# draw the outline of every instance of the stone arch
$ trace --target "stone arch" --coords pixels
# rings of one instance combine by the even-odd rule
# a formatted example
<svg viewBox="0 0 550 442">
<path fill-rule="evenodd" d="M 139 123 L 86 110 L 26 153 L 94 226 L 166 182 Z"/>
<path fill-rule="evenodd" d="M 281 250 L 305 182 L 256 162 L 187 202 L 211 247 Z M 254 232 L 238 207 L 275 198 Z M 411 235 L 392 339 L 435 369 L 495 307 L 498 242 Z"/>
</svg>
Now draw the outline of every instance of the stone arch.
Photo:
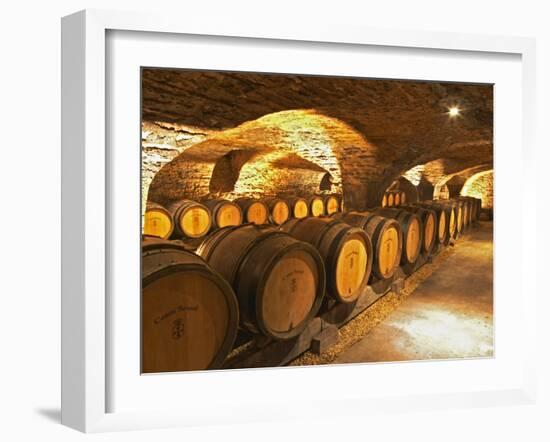
<svg viewBox="0 0 550 442">
<path fill-rule="evenodd" d="M 459 195 L 464 183 L 469 177 L 478 172 L 487 170 L 492 168 L 492 162 L 484 162 L 480 164 L 480 160 L 486 160 L 489 153 L 483 153 L 476 157 L 473 152 L 468 150 L 462 152 L 464 156 L 460 156 L 455 153 L 447 157 L 438 158 L 424 163 L 415 165 L 403 173 L 403 177 L 409 180 L 416 187 L 420 200 L 429 199 L 443 199 L 455 197 Z M 473 145 L 467 149 L 474 149 Z"/>
<path fill-rule="evenodd" d="M 329 172 L 326 172 L 323 176 L 320 182 L 319 186 L 319 190 L 322 191 L 331 191 L 333 183 L 332 182 L 333 179 Z"/>
<path fill-rule="evenodd" d="M 234 128 L 211 134 L 204 140 L 190 146 L 161 168 L 153 178 L 148 190 L 148 199 L 164 204 L 181 198 L 202 199 L 215 195 L 229 198 L 241 196 L 261 196 L 265 194 L 303 194 L 337 192 L 352 196 L 356 204 L 364 203 L 366 199 L 364 193 L 370 184 L 376 179 L 377 167 L 373 146 L 357 131 L 337 119 L 321 114 L 314 110 L 292 110 L 274 113 L 244 123 Z"/>
<path fill-rule="evenodd" d="M 417 188 L 413 183 L 403 176 L 401 176 L 386 190 L 393 190 L 405 192 L 406 202 L 415 202 L 419 201 L 419 196 Z"/>
<path fill-rule="evenodd" d="M 482 208 L 493 209 L 493 182 L 494 178 L 492 169 L 484 171 L 480 172 L 474 174 L 467 179 L 461 191 L 461 196 L 470 196 L 482 199 Z"/>
<path fill-rule="evenodd" d="M 492 168 L 492 163 L 483 163 L 471 167 L 467 167 L 461 170 L 444 174 L 436 181 L 434 192 L 439 193 L 441 188 L 445 186 L 448 188 L 443 192 L 448 192 L 450 197 L 454 197 L 459 196 L 466 180 L 476 173 L 488 170 Z"/>
<path fill-rule="evenodd" d="M 237 181 L 238 181 L 241 169 L 245 163 L 251 159 L 256 153 L 252 151 L 238 150 L 232 150 L 218 159 L 213 167 L 209 185 L 209 192 L 213 194 L 220 193 L 233 192 Z"/>
<path fill-rule="evenodd" d="M 448 200 L 451 196 L 450 191 L 447 185 L 443 183 L 443 185 L 435 187 L 434 186 L 433 199 L 436 200 Z"/>
<path fill-rule="evenodd" d="M 455 175 L 446 182 L 447 191 L 448 191 L 449 198 L 455 198 L 459 196 L 460 196 L 460 192 L 466 180 L 467 179 L 463 176 L 459 175 Z"/>
<path fill-rule="evenodd" d="M 419 200 L 423 201 L 424 200 L 432 200 L 434 197 L 434 188 L 433 184 L 424 177 L 422 177 L 419 182 L 417 186 L 418 196 L 419 196 Z"/>
<path fill-rule="evenodd" d="M 347 208 L 360 209 L 378 202 L 385 189 L 406 171 L 420 164 L 426 165 L 441 158 L 444 176 L 483 161 L 492 162 L 493 118 L 493 85 L 486 85 L 369 79 L 262 73 L 195 71 L 176 69 L 142 69 L 142 142 L 145 154 L 142 161 L 147 174 L 143 179 L 142 194 L 146 196 L 150 181 L 161 165 L 193 146 L 213 140 L 220 145 L 227 145 L 228 151 L 252 148 L 265 149 L 288 149 L 325 169 L 333 178 L 332 190 L 343 190 Z M 449 97 L 458 97 L 465 111 L 458 120 L 448 118 Z M 190 193 L 207 195 L 209 190 L 198 177 L 192 177 Z M 433 186 L 436 182 L 426 175 L 426 179 Z"/>
</svg>

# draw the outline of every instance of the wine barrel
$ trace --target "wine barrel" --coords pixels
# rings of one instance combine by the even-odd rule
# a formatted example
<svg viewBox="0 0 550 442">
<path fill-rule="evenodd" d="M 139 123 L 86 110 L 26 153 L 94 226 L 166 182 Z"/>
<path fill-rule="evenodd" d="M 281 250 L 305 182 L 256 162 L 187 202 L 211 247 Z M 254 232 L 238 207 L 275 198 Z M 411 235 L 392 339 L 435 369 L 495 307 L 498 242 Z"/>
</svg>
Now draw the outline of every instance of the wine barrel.
<svg viewBox="0 0 550 442">
<path fill-rule="evenodd" d="M 450 200 L 439 201 L 439 203 L 451 208 L 454 214 L 454 233 L 452 237 L 456 239 L 459 237 L 462 232 L 463 228 L 463 220 L 462 207 L 454 201 Z"/>
<path fill-rule="evenodd" d="M 388 203 L 387 199 L 387 197 L 388 199 L 387 194 L 384 194 L 382 198 L 381 205 L 381 207 L 386 207 Z"/>
<path fill-rule="evenodd" d="M 351 225 L 364 229 L 371 239 L 374 256 L 372 270 L 374 274 L 380 279 L 385 280 L 391 278 L 398 268 L 402 249 L 402 238 L 400 225 L 397 221 L 380 216 L 372 212 L 349 212 L 342 217 L 342 221 Z"/>
<path fill-rule="evenodd" d="M 459 197 L 458 199 L 464 203 L 465 217 L 466 226 L 469 227 L 473 224 L 474 220 L 474 203 L 471 198 L 463 197 Z"/>
<path fill-rule="evenodd" d="M 467 197 L 464 198 L 468 198 L 470 201 L 471 206 L 472 210 L 471 221 L 472 219 L 472 224 L 476 222 L 477 220 L 477 209 L 476 205 L 477 202 L 475 198 Z"/>
<path fill-rule="evenodd" d="M 259 226 L 248 224 L 240 226 L 221 229 L 211 234 L 198 248 L 197 253 L 206 260 L 211 267 L 220 272 L 232 286 L 237 296 L 242 326 L 255 333 L 261 333 L 273 339 L 283 340 L 292 338 L 301 333 L 320 308 L 325 289 L 325 271 L 322 259 L 316 249 L 308 243 L 297 240 L 290 235 L 270 226 Z"/>
<path fill-rule="evenodd" d="M 151 373 L 211 369 L 220 367 L 234 344 L 239 323 L 237 299 L 230 285 L 200 257 L 185 249 L 175 241 L 164 241 L 147 239 L 142 244 L 141 348 L 141 369 L 143 373 Z"/>
<path fill-rule="evenodd" d="M 276 225 L 281 225 L 289 219 L 290 215 L 290 208 L 286 201 L 276 197 L 269 197 L 262 200 L 265 203 L 269 210 L 269 222 Z"/>
<path fill-rule="evenodd" d="M 191 238 L 199 238 L 205 236 L 211 228 L 212 220 L 211 213 L 207 207 L 194 201 L 184 199 L 171 204 L 167 209 L 171 213 L 174 220 L 175 228 L 175 233 L 180 236 Z"/>
<path fill-rule="evenodd" d="M 330 216 L 334 213 L 338 212 L 340 207 L 340 201 L 338 196 L 336 195 L 329 195 L 324 198 L 324 203 L 326 210 L 326 215 Z"/>
<path fill-rule="evenodd" d="M 451 239 L 456 238 L 457 234 L 456 227 L 456 208 L 452 205 L 447 204 L 440 200 L 436 201 L 430 200 L 426 200 L 414 204 L 415 206 L 419 206 L 429 208 L 438 211 L 442 211 L 445 213 L 446 223 L 445 238 L 443 242 L 444 245 L 448 245 Z M 441 222 L 441 218 L 439 218 L 439 222 Z M 438 234 L 438 238 L 442 236 Z"/>
<path fill-rule="evenodd" d="M 204 203 L 210 210 L 212 214 L 212 225 L 216 228 L 221 228 L 229 226 L 234 226 L 242 224 L 243 218 L 243 212 L 237 203 L 223 199 L 212 199 L 214 200 L 209 200 Z"/>
<path fill-rule="evenodd" d="M 406 195 L 404 191 L 401 191 L 400 194 L 400 200 L 401 204 L 406 204 L 407 200 L 406 202 Z"/>
<path fill-rule="evenodd" d="M 468 197 L 469 202 L 470 200 L 471 208 L 471 224 L 475 223 L 476 219 L 477 219 L 476 214 L 476 202 L 474 198 L 470 198 Z"/>
<path fill-rule="evenodd" d="M 481 210 L 481 199 L 480 199 L 473 197 L 465 197 L 468 198 L 472 201 L 473 211 L 473 220 L 477 222 L 480 218 Z"/>
<path fill-rule="evenodd" d="M 395 192 L 394 195 L 394 206 L 400 206 L 401 202 L 400 194 L 399 192 Z"/>
<path fill-rule="evenodd" d="M 476 220 L 479 220 L 481 216 L 482 206 L 482 199 L 477 198 L 473 198 L 475 199 L 476 207 Z"/>
<path fill-rule="evenodd" d="M 394 194 L 390 192 L 390 193 L 386 194 L 388 195 L 387 202 L 387 207 L 393 207 L 395 203 L 394 196 Z"/>
<path fill-rule="evenodd" d="M 265 224 L 268 222 L 269 210 L 267 206 L 261 201 L 253 198 L 240 198 L 233 201 L 235 203 L 240 207 L 243 213 L 245 221 L 249 223 L 257 224 L 258 225 Z"/>
<path fill-rule="evenodd" d="M 474 197 L 464 196 L 460 198 L 470 202 L 471 214 L 471 221 L 472 223 L 479 220 L 479 218 L 481 210 L 481 199 L 476 198 Z"/>
<path fill-rule="evenodd" d="M 311 216 L 317 217 L 322 216 L 325 214 L 325 204 L 323 198 L 319 196 L 313 196 L 308 199 L 308 204 L 310 211 Z"/>
<path fill-rule="evenodd" d="M 405 265 L 410 264 L 414 264 L 418 258 L 421 251 L 423 237 L 422 224 L 420 219 L 416 214 L 396 208 L 379 208 L 376 212 L 383 216 L 394 219 L 400 223 L 403 239 L 403 247 L 401 257 L 401 264 Z"/>
<path fill-rule="evenodd" d="M 323 258 L 325 266 L 327 281 L 327 292 L 335 299 L 341 302 L 348 303 L 354 302 L 366 287 L 372 268 L 372 245 L 370 239 L 364 230 L 327 217 L 308 217 L 310 218 L 288 220 L 280 229 L 290 234 L 297 239 L 308 242 L 318 250 Z"/>
<path fill-rule="evenodd" d="M 174 228 L 174 222 L 171 213 L 161 205 L 153 202 L 148 202 L 146 206 L 144 217 L 143 234 L 166 239 L 172 235 Z"/>
<path fill-rule="evenodd" d="M 436 244 L 447 245 L 449 241 L 450 236 L 448 230 L 448 225 L 447 221 L 450 210 L 446 210 L 443 206 L 435 205 L 427 205 L 419 203 L 413 203 L 415 204 L 405 207 L 412 209 L 422 209 L 431 210 L 435 214 L 436 220 L 436 225 L 434 243 Z"/>
<path fill-rule="evenodd" d="M 469 220 L 470 214 L 470 202 L 461 198 L 457 198 L 457 203 L 462 204 L 463 218 L 463 229 L 466 230 L 469 228 L 470 224 L 470 218 Z"/>
<path fill-rule="evenodd" d="M 301 219 L 306 217 L 309 215 L 309 211 L 308 202 L 304 198 L 296 197 L 291 197 L 286 200 L 290 208 L 291 216 L 294 218 Z"/>
<path fill-rule="evenodd" d="M 445 215 L 443 215 L 443 224 L 441 227 L 438 223 L 438 218 L 436 213 L 434 210 L 427 208 L 411 206 L 400 206 L 401 209 L 414 213 L 421 219 L 423 229 L 422 253 L 427 254 L 431 253 L 436 242 L 438 242 L 438 235 L 440 235 L 439 228 L 442 227 L 442 234 L 445 235 Z"/>
<path fill-rule="evenodd" d="M 458 234 L 462 234 L 464 229 L 463 206 L 460 202 L 456 201 L 449 201 L 448 204 L 455 206 L 457 211 L 456 214 L 456 225 L 457 223 L 456 229 L 458 233 Z"/>
</svg>

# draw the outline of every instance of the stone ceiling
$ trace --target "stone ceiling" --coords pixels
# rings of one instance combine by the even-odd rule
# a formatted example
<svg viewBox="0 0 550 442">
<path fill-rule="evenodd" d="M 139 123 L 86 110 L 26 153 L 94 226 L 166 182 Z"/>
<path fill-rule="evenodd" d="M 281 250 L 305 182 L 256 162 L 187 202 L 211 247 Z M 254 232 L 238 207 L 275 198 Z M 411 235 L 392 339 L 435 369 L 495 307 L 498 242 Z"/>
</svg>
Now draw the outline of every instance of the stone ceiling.
<svg viewBox="0 0 550 442">
<path fill-rule="evenodd" d="M 487 85 L 318 77 L 312 76 L 206 72 L 166 69 L 142 69 L 142 110 L 144 137 L 144 147 L 151 146 L 151 154 L 163 156 L 171 149 L 162 143 L 171 143 L 174 151 L 167 156 L 176 158 L 192 147 L 198 152 L 210 149 L 226 154 L 229 150 L 250 149 L 261 151 L 278 150 L 291 152 L 327 170 L 345 193 L 357 193 L 366 204 L 378 200 L 385 189 L 401 175 L 418 165 L 425 165 L 416 171 L 435 185 L 447 176 L 481 165 L 493 165 L 493 87 Z M 333 154 L 328 161 L 315 161 L 321 145 Z M 462 110 L 457 118 L 449 118 L 448 108 L 456 105 Z"/>
</svg>

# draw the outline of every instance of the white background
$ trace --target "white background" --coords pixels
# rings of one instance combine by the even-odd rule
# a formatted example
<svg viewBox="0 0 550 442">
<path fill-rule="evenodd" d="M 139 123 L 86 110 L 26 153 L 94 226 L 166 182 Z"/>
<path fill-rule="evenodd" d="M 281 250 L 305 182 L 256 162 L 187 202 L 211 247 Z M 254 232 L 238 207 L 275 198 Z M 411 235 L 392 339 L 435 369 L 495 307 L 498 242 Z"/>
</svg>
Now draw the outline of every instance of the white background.
<svg viewBox="0 0 550 442">
<path fill-rule="evenodd" d="M 549 13 L 542 9 L 543 2 L 521 1 L 508 8 L 501 2 L 464 1 L 447 3 L 440 1 L 348 2 L 341 0 L 326 3 L 298 1 L 255 2 L 229 1 L 203 1 L 201 5 L 193 3 L 157 1 L 90 1 L 37 2 L 23 1 L 2 5 L 0 88 L 0 119 L 2 131 L 2 210 L 0 226 L 4 235 L 2 244 L 0 332 L 1 345 L 0 394 L 0 437 L 4 440 L 80 440 L 87 437 L 59 425 L 59 329 L 60 317 L 59 236 L 60 72 L 60 16 L 86 7 L 143 10 L 153 7 L 181 16 L 182 24 L 201 13 L 226 16 L 229 21 L 232 15 L 249 16 L 251 20 L 269 20 L 283 24 L 288 20 L 326 21 L 378 27 L 535 36 L 538 40 L 538 70 L 539 172 L 530 178 L 533 188 L 538 187 L 541 197 L 548 192 L 543 163 L 549 163 L 543 132 L 550 117 L 544 101 L 550 98 L 548 83 L 543 79 L 550 79 L 550 46 Z M 319 421 L 254 424 L 256 425 L 95 435 L 91 438 L 103 440 L 182 440 L 330 440 L 363 439 L 480 440 L 484 438 L 503 440 L 549 440 L 550 392 L 549 321 L 539 321 L 540 343 L 540 398 L 537 406 L 509 407 L 370 416 L 364 419 L 339 419 Z M 541 320 L 550 312 L 549 290 L 542 285 L 544 259 L 548 262 L 546 230 L 540 221 L 538 234 L 532 239 L 540 241 L 538 267 L 541 280 L 539 287 Z M 539 220 L 546 219 L 540 205 Z"/>
<path fill-rule="evenodd" d="M 515 273 L 521 251 L 520 242 L 508 232 L 519 228 L 520 220 L 517 216 L 517 202 L 521 196 L 521 188 L 514 186 L 514 168 L 521 160 L 521 92 L 522 82 L 519 56 L 421 50 L 383 49 L 354 46 L 343 51 L 337 45 L 261 42 L 242 39 L 195 38 L 115 31 L 108 39 L 110 99 L 107 104 L 109 111 L 110 217 L 110 300 L 111 334 L 109 338 L 111 359 L 109 403 L 109 412 L 135 412 L 170 411 L 188 418 L 205 413 L 218 423 L 227 412 L 226 399 L 231 408 L 245 410 L 251 403 L 256 406 L 241 413 L 256 421 L 262 420 L 262 412 L 271 418 L 278 407 L 289 414 L 308 410 L 330 400 L 338 400 L 341 416 L 357 410 L 357 405 L 346 406 L 344 398 L 357 398 L 368 409 L 380 407 L 381 398 L 418 396 L 467 393 L 473 403 L 471 391 L 495 391 L 522 387 L 526 330 L 518 330 L 518 294 L 523 285 L 518 278 L 509 279 L 508 275 Z M 140 322 L 139 297 L 140 249 L 135 245 L 140 229 L 140 194 L 136 190 L 140 175 L 139 143 L 140 105 L 139 100 L 140 66 L 170 66 L 220 70 L 308 73 L 383 78 L 420 78 L 430 80 L 460 81 L 495 84 L 494 99 L 498 105 L 495 114 L 496 166 L 495 205 L 498 209 L 495 238 L 499 250 L 508 251 L 497 255 L 495 262 L 496 358 L 476 361 L 467 360 L 427 364 L 378 364 L 324 367 L 320 369 L 246 370 L 140 376 Z M 337 388 L 322 387 L 328 379 L 338 380 Z M 414 401 L 399 400 L 400 408 L 414 406 Z M 193 397 L 193 401 L 181 401 L 184 396 Z M 289 405 L 289 391 L 294 392 Z"/>
</svg>

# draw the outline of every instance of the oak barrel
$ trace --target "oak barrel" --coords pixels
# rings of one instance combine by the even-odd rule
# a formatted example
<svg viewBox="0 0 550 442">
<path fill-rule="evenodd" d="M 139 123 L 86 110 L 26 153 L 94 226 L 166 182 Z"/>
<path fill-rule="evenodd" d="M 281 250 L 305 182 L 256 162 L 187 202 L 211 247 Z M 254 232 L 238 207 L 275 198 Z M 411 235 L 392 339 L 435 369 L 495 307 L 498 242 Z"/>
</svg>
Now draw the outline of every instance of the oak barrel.
<svg viewBox="0 0 550 442">
<path fill-rule="evenodd" d="M 387 207 L 393 207 L 395 204 L 394 194 L 390 192 L 386 195 L 388 196 L 387 201 Z"/>
<path fill-rule="evenodd" d="M 452 237 L 456 239 L 459 237 L 462 232 L 463 228 L 463 220 L 462 207 L 452 200 L 437 201 L 445 206 L 451 208 L 454 214 L 454 233 Z"/>
<path fill-rule="evenodd" d="M 474 198 L 466 197 L 470 202 L 471 213 L 470 217 L 471 223 L 472 225 L 476 220 L 476 202 Z"/>
<path fill-rule="evenodd" d="M 323 216 L 325 213 L 325 204 L 323 198 L 319 196 L 313 196 L 308 199 L 308 204 L 310 211 L 311 216 L 320 217 L 318 216 Z"/>
<path fill-rule="evenodd" d="M 267 224 L 269 215 L 269 210 L 265 203 L 259 200 L 252 198 L 240 198 L 233 201 L 235 203 L 240 207 L 243 213 L 244 220 L 249 223 L 258 224 L 256 225 Z"/>
<path fill-rule="evenodd" d="M 340 200 L 338 196 L 336 195 L 329 195 L 324 198 L 324 200 L 326 215 L 330 216 L 334 213 L 338 212 L 340 209 Z"/>
<path fill-rule="evenodd" d="M 444 212 L 446 221 L 445 238 L 441 244 L 448 245 L 451 239 L 455 238 L 457 236 L 456 227 L 456 208 L 452 205 L 447 204 L 442 201 L 425 200 L 414 204 L 416 206 L 424 207 L 429 208 L 436 211 L 436 213 Z M 438 222 L 441 223 L 441 214 Z M 438 234 L 438 239 L 442 236 Z"/>
<path fill-rule="evenodd" d="M 443 218 L 439 220 L 443 223 L 438 225 L 438 218 L 436 212 L 429 208 L 410 206 L 401 206 L 400 209 L 415 213 L 420 218 L 423 229 L 422 251 L 425 255 L 431 253 L 436 242 L 439 242 L 438 235 L 440 235 L 444 240 L 445 230 L 445 216 L 443 213 Z"/>
<path fill-rule="evenodd" d="M 465 213 L 464 217 L 465 221 L 467 227 L 470 227 L 474 221 L 474 206 L 473 202 L 470 198 L 464 197 L 459 197 L 458 200 L 462 201 L 464 204 L 464 209 Z"/>
<path fill-rule="evenodd" d="M 403 246 L 401 258 L 401 265 L 414 264 L 418 258 L 421 251 L 423 236 L 422 224 L 420 219 L 416 214 L 397 208 L 382 208 L 377 210 L 378 213 L 386 217 L 394 219 L 400 223 L 403 239 Z"/>
<path fill-rule="evenodd" d="M 387 205 L 387 194 L 384 194 L 382 198 L 381 205 L 381 207 L 386 207 Z"/>
<path fill-rule="evenodd" d="M 470 205 L 470 222 L 472 223 L 478 220 L 479 220 L 480 211 L 481 207 L 481 200 L 477 198 L 473 197 L 465 196 L 460 197 L 460 199 L 467 201 L 469 201 Z"/>
<path fill-rule="evenodd" d="M 144 217 L 143 234 L 166 239 L 172 235 L 174 228 L 174 222 L 171 213 L 166 208 L 159 204 L 152 202 L 148 202 L 146 206 Z"/>
<path fill-rule="evenodd" d="M 471 201 L 460 198 L 458 198 L 458 201 L 462 202 L 463 208 L 463 217 L 464 221 L 463 221 L 465 229 L 468 229 L 471 223 L 470 222 L 470 202 Z"/>
<path fill-rule="evenodd" d="M 290 197 L 286 199 L 286 200 L 291 212 L 291 217 L 299 219 L 307 217 L 309 215 L 309 211 L 308 202 L 304 198 L 298 197 Z"/>
<path fill-rule="evenodd" d="M 322 259 L 318 251 L 309 243 L 297 240 L 290 235 L 270 226 L 259 226 L 249 224 L 221 229 L 211 234 L 198 248 L 197 253 L 206 260 L 211 267 L 220 272 L 232 286 L 237 296 L 242 326 L 255 333 L 261 333 L 273 339 L 289 339 L 301 333 L 320 308 L 325 289 L 325 271 Z"/>
<path fill-rule="evenodd" d="M 211 228 L 212 222 L 211 214 L 208 208 L 202 204 L 194 201 L 184 199 L 173 203 L 168 207 L 168 211 L 171 213 L 174 220 L 175 228 L 175 233 L 180 236 L 191 238 L 199 238 L 205 236 Z"/>
<path fill-rule="evenodd" d="M 465 214 L 464 205 L 463 201 L 454 199 L 446 201 L 446 204 L 452 205 L 452 206 L 456 207 L 456 217 L 457 231 L 459 234 L 463 233 L 466 227 L 465 222 Z"/>
<path fill-rule="evenodd" d="M 243 213 L 239 205 L 231 201 L 223 199 L 212 199 L 214 200 L 209 200 L 204 203 L 210 210 L 212 214 L 212 225 L 216 228 L 221 228 L 229 226 L 234 226 L 242 224 L 243 220 Z"/>
<path fill-rule="evenodd" d="M 371 239 L 373 251 L 373 259 L 372 272 L 379 278 L 384 280 L 392 277 L 399 266 L 402 248 L 402 238 L 400 225 L 397 221 L 380 216 L 372 212 L 349 212 L 342 217 L 342 221 L 351 225 L 364 229 Z"/>
<path fill-rule="evenodd" d="M 281 226 L 281 230 L 287 232 L 299 240 L 308 242 L 318 250 L 323 258 L 325 266 L 327 281 L 327 292 L 335 299 L 341 302 L 348 303 L 355 301 L 366 287 L 371 272 L 373 259 L 372 246 L 370 239 L 364 230 L 327 217 L 309 217 L 309 218 L 289 220 Z"/>
<path fill-rule="evenodd" d="M 211 369 L 220 367 L 227 355 L 232 349 L 238 329 L 238 307 L 236 297 L 230 285 L 200 257 L 187 250 L 176 241 L 166 241 L 147 239 L 142 244 L 141 345 L 141 368 L 143 373 L 151 373 Z"/>
<path fill-rule="evenodd" d="M 456 209 L 456 225 L 457 223 L 456 229 L 458 233 L 458 234 L 462 234 L 464 229 L 464 220 L 463 205 L 461 202 L 452 200 L 454 201 L 448 201 L 447 204 L 452 205 L 457 208 Z"/>
<path fill-rule="evenodd" d="M 479 220 L 481 216 L 482 204 L 482 199 L 477 198 L 473 198 L 475 203 L 476 210 L 475 217 L 476 220 Z"/>
<path fill-rule="evenodd" d="M 401 191 L 400 194 L 400 200 L 401 204 L 406 204 L 407 200 L 406 202 L 406 195 L 404 191 Z"/>
<path fill-rule="evenodd" d="M 473 197 L 469 197 L 467 196 L 463 198 L 467 198 L 471 201 L 473 209 L 473 221 L 478 221 L 480 217 L 481 209 L 481 199 L 480 199 Z"/>
<path fill-rule="evenodd" d="M 394 206 L 400 206 L 401 202 L 401 197 L 399 192 L 395 192 L 394 195 Z"/>
<path fill-rule="evenodd" d="M 261 200 L 265 203 L 269 210 L 269 222 L 276 225 L 280 225 L 287 221 L 290 217 L 290 208 L 287 202 L 280 198 L 274 197 L 268 197 Z"/>
</svg>

